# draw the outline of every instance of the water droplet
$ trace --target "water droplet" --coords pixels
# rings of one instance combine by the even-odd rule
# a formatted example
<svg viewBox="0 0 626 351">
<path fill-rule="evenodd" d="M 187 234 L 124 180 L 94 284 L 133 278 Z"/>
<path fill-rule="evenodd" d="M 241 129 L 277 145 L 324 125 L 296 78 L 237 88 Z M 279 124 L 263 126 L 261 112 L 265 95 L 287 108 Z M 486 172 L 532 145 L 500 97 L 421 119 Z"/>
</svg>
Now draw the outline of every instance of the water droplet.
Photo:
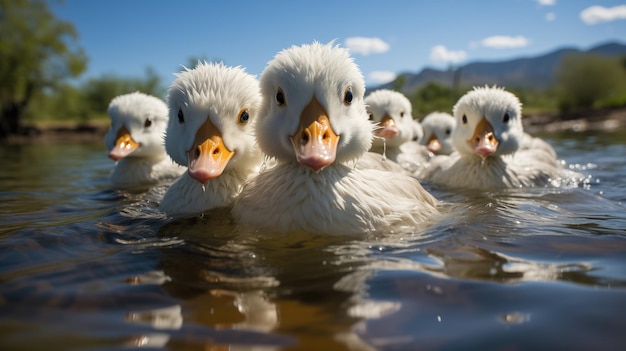
<svg viewBox="0 0 626 351">
<path fill-rule="evenodd" d="M 443 295 L 443 290 L 441 287 L 437 286 L 433 286 L 429 284 L 429 285 L 426 286 L 426 289 L 432 292 L 437 295 Z"/>
<path fill-rule="evenodd" d="M 530 315 L 519 312 L 511 312 L 505 314 L 500 317 L 500 319 L 503 323 L 510 324 L 521 324 L 526 322 L 530 320 Z"/>
</svg>

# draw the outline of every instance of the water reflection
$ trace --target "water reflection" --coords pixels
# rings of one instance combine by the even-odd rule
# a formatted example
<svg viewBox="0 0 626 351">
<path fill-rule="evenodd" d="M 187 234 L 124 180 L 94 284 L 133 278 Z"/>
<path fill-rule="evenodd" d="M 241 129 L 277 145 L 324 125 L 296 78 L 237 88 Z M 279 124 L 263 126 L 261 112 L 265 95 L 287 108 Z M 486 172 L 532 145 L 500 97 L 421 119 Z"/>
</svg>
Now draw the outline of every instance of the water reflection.
<svg viewBox="0 0 626 351">
<path fill-rule="evenodd" d="M 193 220 L 171 223 L 161 228 L 159 236 L 175 235 L 186 242 L 185 246 L 164 252 L 160 265 L 173 280 L 164 286 L 171 295 L 183 300 L 183 309 L 189 312 L 185 319 L 186 323 L 206 325 L 219 330 L 244 330 L 296 337 L 299 343 L 321 348 L 326 347 L 336 348 L 343 342 L 355 342 L 356 337 L 347 337 L 354 321 L 363 317 L 351 315 L 348 311 L 351 297 L 364 289 L 364 278 L 347 282 L 346 277 L 351 275 L 357 266 L 365 264 L 357 262 L 361 252 L 351 252 L 344 247 L 338 251 L 355 259 L 340 263 L 332 249 L 352 239 L 304 235 L 300 237 L 247 232 L 237 235 L 232 225 L 224 225 L 223 216 L 217 216 L 217 225 L 208 216 L 201 221 Z M 241 347 L 238 340 L 231 340 L 227 345 Z M 318 337 L 324 335 L 336 335 L 338 339 Z M 209 230 L 213 235 L 207 236 Z"/>
<path fill-rule="evenodd" d="M 425 185 L 444 203 L 444 217 L 431 226 L 345 237 L 306 235 L 275 235 L 237 226 L 226 210 L 216 210 L 197 217 L 173 221 L 156 209 L 166 185 L 139 192 L 113 191 L 106 182 L 111 163 L 103 155 L 102 147 L 55 146 L 33 170 L 29 159 L 38 155 L 36 146 L 0 150 L 11 162 L 0 168 L 0 252 L 0 349 L 39 349 L 52 344 L 61 349 L 114 349 L 126 346 L 178 350 L 217 349 L 257 350 L 302 349 L 406 350 L 423 349 L 615 349 L 623 343 L 624 320 L 618 312 L 625 308 L 626 217 L 623 205 L 626 189 L 623 183 L 625 145 L 622 139 L 586 136 L 572 141 L 568 135 L 555 139 L 556 152 L 578 167 L 586 167 L 593 180 L 586 188 L 543 188 L 484 193 L 451 193 Z"/>
</svg>

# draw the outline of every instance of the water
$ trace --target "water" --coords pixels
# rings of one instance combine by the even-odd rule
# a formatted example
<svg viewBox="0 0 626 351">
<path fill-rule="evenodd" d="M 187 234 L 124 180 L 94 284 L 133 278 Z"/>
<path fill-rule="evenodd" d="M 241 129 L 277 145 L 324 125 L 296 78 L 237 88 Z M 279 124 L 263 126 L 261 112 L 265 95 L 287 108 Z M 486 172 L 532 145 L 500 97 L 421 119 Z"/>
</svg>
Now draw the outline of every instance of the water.
<svg viewBox="0 0 626 351">
<path fill-rule="evenodd" d="M 200 217 L 172 222 L 155 209 L 165 186 L 146 192 L 111 191 L 106 180 L 113 163 L 107 159 L 102 142 L 41 144 L 1 146 L 0 160 L 0 350 L 102 350 L 139 348 L 178 350 L 220 349 L 243 350 L 555 350 L 621 349 L 626 341 L 626 181 L 626 131 L 610 133 L 569 133 L 544 135 L 561 157 L 591 178 L 588 186 L 571 189 L 537 189 L 488 193 L 449 193 L 424 185 L 443 201 L 452 215 L 432 226 L 399 233 L 382 233 L 345 237 L 305 235 L 279 236 L 242 230 L 222 211 Z"/>
</svg>

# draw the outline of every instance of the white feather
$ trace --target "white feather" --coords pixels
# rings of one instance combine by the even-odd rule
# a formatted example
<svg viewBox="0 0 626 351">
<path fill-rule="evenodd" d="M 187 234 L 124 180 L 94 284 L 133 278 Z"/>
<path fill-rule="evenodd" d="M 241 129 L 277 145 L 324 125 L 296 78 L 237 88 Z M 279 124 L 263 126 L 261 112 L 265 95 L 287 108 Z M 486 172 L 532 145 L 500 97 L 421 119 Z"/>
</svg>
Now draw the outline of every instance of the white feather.
<svg viewBox="0 0 626 351">
<path fill-rule="evenodd" d="M 163 142 L 163 138 L 168 120 L 168 112 L 166 104 L 158 98 L 138 92 L 116 96 L 110 103 L 107 111 L 111 119 L 111 126 L 105 137 L 105 144 L 109 152 L 115 148 L 118 133 L 122 128 L 126 128 L 132 138 L 139 146 L 134 151 L 118 160 L 110 178 L 112 185 L 119 188 L 130 188 L 147 186 L 166 179 L 172 179 L 184 172 L 184 168 L 178 167 L 166 154 Z"/>
<path fill-rule="evenodd" d="M 421 187 L 418 181 L 406 175 L 383 171 L 354 169 L 353 165 L 371 146 L 373 125 L 368 120 L 363 98 L 365 88 L 363 77 L 346 50 L 330 43 L 325 45 L 315 42 L 311 45 L 295 46 L 278 53 L 261 75 L 262 107 L 257 126 L 257 139 L 264 152 L 277 159 L 277 164 L 249 181 L 235 201 L 233 209 L 234 218 L 258 228 L 282 232 L 300 231 L 333 234 L 366 232 L 393 225 L 420 225 L 437 213 L 437 201 Z M 302 110 L 315 98 L 324 107 L 335 133 L 340 136 L 336 151 L 336 158 L 333 163 L 316 172 L 298 162 L 289 138 L 297 131 Z M 343 103 L 347 87 L 352 90 L 352 103 Z M 277 91 L 283 91 L 286 103 L 281 105 L 276 102 Z"/>
<path fill-rule="evenodd" d="M 433 112 L 424 117 L 424 118 L 421 122 L 424 137 L 420 140 L 420 144 L 429 147 L 429 151 L 433 152 L 436 155 L 449 155 L 454 151 L 454 147 L 452 143 L 452 133 L 456 125 L 456 121 L 453 116 L 448 113 L 442 112 Z M 438 143 L 439 147 L 434 147 L 431 145 L 437 145 Z"/>
<path fill-rule="evenodd" d="M 430 160 L 430 165 L 420 174 L 420 179 L 448 187 L 487 190 L 527 187 L 538 187 L 545 186 L 565 178 L 576 178 L 581 179 L 582 175 L 566 170 L 557 159 L 553 149 L 545 142 L 531 137 L 524 133 L 521 120 L 521 103 L 515 95 L 499 87 L 477 87 L 460 98 L 453 109 L 456 125 L 452 134 L 452 141 L 457 151 L 448 156 L 438 156 Z M 475 153 L 470 141 L 477 126 L 484 117 L 493 128 L 493 134 L 499 143 L 494 153 L 484 158 Z"/>
<path fill-rule="evenodd" d="M 387 89 L 381 89 L 373 92 L 365 98 L 365 103 L 371 120 L 379 125 L 379 126 L 375 133 L 378 137 L 374 139 L 370 151 L 385 155 L 385 157 L 399 164 L 406 169 L 411 168 L 418 167 L 429 159 L 428 150 L 419 144 L 415 139 L 419 140 L 420 135 L 423 134 L 418 122 L 413 119 L 412 112 L 412 106 L 410 101 L 406 96 L 399 92 Z M 393 127 L 383 127 L 379 124 L 385 119 L 390 119 L 393 123 Z M 398 133 L 390 137 L 385 137 L 384 130 L 389 130 L 392 129 Z"/>
<path fill-rule="evenodd" d="M 217 207 L 229 206 L 240 191 L 243 183 L 251 176 L 257 172 L 263 157 L 254 140 L 254 124 L 259 110 L 260 98 L 258 81 L 239 67 L 229 67 L 219 63 L 200 63 L 193 69 L 187 69 L 179 74 L 168 90 L 168 102 L 170 118 L 165 139 L 166 150 L 178 164 L 189 166 L 188 153 L 193 146 L 198 129 L 209 119 L 219 131 L 226 147 L 235 153 L 226 166 L 222 174 L 203 185 L 185 173 L 168 189 L 160 205 L 160 209 L 171 215 L 190 215 Z M 247 124 L 239 124 L 239 114 L 244 109 L 248 109 L 250 118 Z M 179 110 L 183 119 L 179 121 Z"/>
</svg>

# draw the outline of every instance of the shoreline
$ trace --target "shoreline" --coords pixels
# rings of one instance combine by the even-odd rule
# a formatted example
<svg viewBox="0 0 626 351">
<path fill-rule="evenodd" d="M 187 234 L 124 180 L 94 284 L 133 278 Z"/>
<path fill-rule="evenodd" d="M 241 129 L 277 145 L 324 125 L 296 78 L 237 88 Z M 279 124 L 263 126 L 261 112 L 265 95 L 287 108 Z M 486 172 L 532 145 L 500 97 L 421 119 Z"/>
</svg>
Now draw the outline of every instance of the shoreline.
<svg viewBox="0 0 626 351">
<path fill-rule="evenodd" d="M 610 132 L 626 128 L 626 107 L 599 109 L 584 111 L 578 111 L 566 114 L 560 113 L 542 113 L 523 115 L 522 121 L 524 126 L 524 130 L 530 134 L 539 134 L 563 132 L 582 132 L 589 131 Z M 10 144 L 58 142 L 102 142 L 110 124 L 101 122 L 88 122 L 75 125 L 68 123 L 58 126 L 30 126 L 25 128 L 25 132 L 20 135 L 11 135 L 0 143 Z"/>
<path fill-rule="evenodd" d="M 607 108 L 572 112 L 567 114 L 561 113 L 524 115 L 522 120 L 524 126 L 524 130 L 530 134 L 539 133 L 551 133 L 571 131 L 574 132 L 597 131 L 602 132 L 609 132 L 626 128 L 626 107 L 620 107 L 618 108 Z"/>
</svg>

